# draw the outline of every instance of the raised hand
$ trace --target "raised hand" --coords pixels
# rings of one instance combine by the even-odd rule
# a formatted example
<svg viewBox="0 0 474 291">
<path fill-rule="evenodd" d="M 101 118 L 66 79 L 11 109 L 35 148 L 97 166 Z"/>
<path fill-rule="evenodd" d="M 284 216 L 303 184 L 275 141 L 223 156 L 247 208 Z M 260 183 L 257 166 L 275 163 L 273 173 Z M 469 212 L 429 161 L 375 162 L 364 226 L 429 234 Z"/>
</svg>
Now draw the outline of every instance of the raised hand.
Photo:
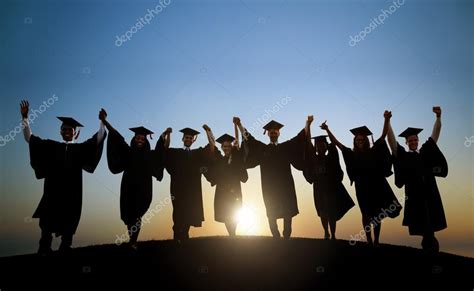
<svg viewBox="0 0 474 291">
<path fill-rule="evenodd" d="M 233 123 L 237 125 L 240 125 L 241 123 L 240 118 L 238 117 L 233 117 Z"/>
<path fill-rule="evenodd" d="M 205 124 L 202 126 L 205 131 L 207 132 L 211 131 L 210 127 L 206 124 Z"/>
<path fill-rule="evenodd" d="M 99 113 L 99 120 L 104 121 L 105 121 L 107 117 L 107 113 L 102 107 Z"/>
<path fill-rule="evenodd" d="M 441 107 L 437 106 L 434 106 L 433 108 L 433 112 L 435 113 L 437 118 L 441 117 Z"/>
<path fill-rule="evenodd" d="M 308 115 L 307 119 L 307 123 L 310 124 L 314 121 L 314 116 L 312 115 Z"/>
<path fill-rule="evenodd" d="M 385 110 L 384 113 L 384 117 L 385 119 L 389 119 L 393 116 L 392 115 L 391 111 Z"/>
<path fill-rule="evenodd" d="M 28 117 L 29 109 L 29 102 L 26 100 L 22 100 L 20 103 L 20 110 L 22 117 L 22 118 L 26 118 Z"/>
<path fill-rule="evenodd" d="M 324 121 L 320 126 L 320 127 L 322 130 L 326 130 L 326 132 L 329 128 L 327 124 L 326 125 L 327 121 Z"/>
<path fill-rule="evenodd" d="M 172 129 L 173 128 L 169 127 L 163 132 L 163 134 L 168 135 L 171 133 L 172 133 Z"/>
</svg>

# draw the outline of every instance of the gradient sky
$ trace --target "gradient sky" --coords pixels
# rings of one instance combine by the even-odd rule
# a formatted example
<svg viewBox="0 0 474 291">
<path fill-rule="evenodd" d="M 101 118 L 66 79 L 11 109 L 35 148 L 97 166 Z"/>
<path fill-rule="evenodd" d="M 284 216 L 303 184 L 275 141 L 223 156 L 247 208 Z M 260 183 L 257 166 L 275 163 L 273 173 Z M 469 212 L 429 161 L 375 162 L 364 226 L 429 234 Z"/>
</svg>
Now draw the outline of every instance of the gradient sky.
<svg viewBox="0 0 474 291">
<path fill-rule="evenodd" d="M 437 104 L 443 108 L 443 126 L 439 144 L 449 163 L 449 177 L 438 179 L 449 227 L 438 234 L 443 251 L 474 257 L 473 231 L 474 227 L 472 167 L 474 147 L 465 141 L 473 136 L 473 29 L 474 9 L 472 1 L 401 1 L 402 5 L 354 46 L 349 46 L 350 36 L 355 36 L 391 5 L 392 1 L 197 1 L 169 0 L 169 5 L 118 48 L 115 44 L 116 36 L 124 34 L 159 1 L 17 1 L 3 0 L 0 5 L 0 94 L 2 102 L 0 113 L 0 136 L 7 136 L 20 123 L 19 100 L 29 99 L 31 110 L 36 109 L 54 95 L 58 100 L 37 117 L 31 127 L 33 132 L 43 138 L 60 139 L 58 115 L 73 116 L 85 125 L 80 140 L 90 137 L 98 128 L 98 112 L 102 106 L 109 112 L 109 121 L 129 140 L 133 136 L 128 127 L 143 125 L 159 133 L 170 125 L 175 131 L 187 126 L 199 129 L 207 122 L 216 134 L 233 133 L 232 116 L 238 115 L 247 127 L 257 124 L 254 135 L 263 141 L 267 141 L 259 127 L 269 117 L 286 124 L 281 133 L 281 141 L 292 137 L 303 127 L 307 114 L 314 114 L 316 120 L 312 130 L 314 135 L 321 133 L 317 125 L 326 120 L 337 137 L 347 146 L 353 144 L 349 128 L 365 124 L 380 136 L 385 108 L 393 111 L 393 128 L 397 133 L 409 126 L 425 128 L 419 139 L 426 140 L 431 133 L 434 117 L 430 107 Z M 14 139 L 0 146 L 0 256 L 36 252 L 39 235 L 38 221 L 30 219 L 42 194 L 43 180 L 36 180 L 29 164 L 28 147 L 22 135 L 13 133 Z M 94 175 L 84 173 L 83 213 L 73 245 L 80 246 L 101 243 L 112 243 L 126 231 L 119 214 L 119 188 L 121 175 L 113 175 L 108 171 L 105 153 Z M 301 172 L 294 171 L 300 214 L 294 219 L 293 236 L 322 237 L 323 233 L 313 202 L 312 185 L 306 183 Z M 238 234 L 269 235 L 261 192 L 259 168 L 249 170 L 249 181 L 243 185 L 244 203 L 256 217 L 257 223 L 239 229 Z M 213 221 L 214 189 L 203 179 L 205 222 L 202 228 L 191 228 L 191 236 L 226 235 L 225 225 Z M 172 238 L 171 205 L 165 205 L 142 230 L 140 240 Z M 419 247 L 420 237 L 409 237 L 401 216 L 395 219 L 385 219 L 382 230 L 381 242 Z M 361 214 L 356 206 L 338 224 L 338 238 L 347 239 L 361 231 Z M 152 209 L 165 202 L 169 196 L 169 177 L 166 173 L 163 182 L 154 182 Z M 172 146 L 181 147 L 180 135 L 172 134 Z M 394 187 L 393 176 L 388 179 L 401 201 L 404 191 Z M 344 183 L 356 202 L 354 190 L 345 175 Z M 195 145 L 202 146 L 208 142 L 202 134 Z"/>
</svg>

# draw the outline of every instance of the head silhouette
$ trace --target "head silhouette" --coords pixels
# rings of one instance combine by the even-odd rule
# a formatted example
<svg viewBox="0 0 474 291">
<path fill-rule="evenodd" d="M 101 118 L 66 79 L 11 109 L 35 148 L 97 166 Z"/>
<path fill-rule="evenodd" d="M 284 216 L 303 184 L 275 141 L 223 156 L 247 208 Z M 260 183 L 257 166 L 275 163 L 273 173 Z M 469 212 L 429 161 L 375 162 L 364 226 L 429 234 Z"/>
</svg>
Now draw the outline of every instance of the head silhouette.
<svg viewBox="0 0 474 291">
<path fill-rule="evenodd" d="M 60 129 L 60 133 L 64 141 L 69 142 L 71 142 L 72 141 L 74 137 L 76 132 L 76 128 L 69 125 L 67 125 L 63 124 Z"/>
<path fill-rule="evenodd" d="M 370 144 L 368 136 L 364 135 L 355 135 L 353 141 L 353 143 L 354 151 L 363 152 L 364 152 L 370 149 Z"/>
<path fill-rule="evenodd" d="M 418 135 L 411 135 L 407 137 L 406 138 L 406 143 L 409 149 L 413 151 L 417 151 L 419 142 Z"/>
</svg>

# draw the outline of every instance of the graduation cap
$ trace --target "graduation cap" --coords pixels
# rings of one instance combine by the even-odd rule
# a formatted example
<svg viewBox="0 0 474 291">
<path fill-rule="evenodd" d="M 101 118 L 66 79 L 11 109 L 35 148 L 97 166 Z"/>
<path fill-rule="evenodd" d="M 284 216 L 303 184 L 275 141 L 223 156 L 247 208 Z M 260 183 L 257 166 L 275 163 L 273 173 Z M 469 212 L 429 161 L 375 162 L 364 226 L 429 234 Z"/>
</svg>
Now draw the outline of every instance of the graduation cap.
<svg viewBox="0 0 474 291">
<path fill-rule="evenodd" d="M 228 134 L 224 134 L 222 135 L 217 139 L 215 140 L 218 142 L 222 144 L 222 143 L 227 142 L 232 142 L 236 139 L 234 137 Z"/>
<path fill-rule="evenodd" d="M 353 135 L 355 136 L 359 135 L 366 136 L 372 135 L 372 133 L 366 126 L 362 126 L 360 127 L 354 128 L 350 130 Z"/>
<path fill-rule="evenodd" d="M 408 138 L 408 137 L 413 135 L 417 135 L 424 129 L 408 127 L 406 130 L 399 134 L 399 137 L 403 137 Z"/>
<path fill-rule="evenodd" d="M 321 136 L 316 136 L 311 138 L 315 140 L 315 143 L 320 142 L 328 143 L 327 139 L 325 139 L 329 136 L 325 135 L 319 135 Z"/>
<path fill-rule="evenodd" d="M 270 121 L 263 127 L 264 131 L 263 135 L 264 134 L 269 130 L 277 130 L 281 129 L 284 125 L 280 123 L 273 120 Z"/>
<path fill-rule="evenodd" d="M 61 122 L 62 120 L 62 126 L 66 125 L 67 126 L 74 128 L 78 127 L 82 127 L 84 126 L 73 118 L 71 117 L 57 117 Z"/>
<path fill-rule="evenodd" d="M 185 135 L 189 135 L 194 136 L 198 135 L 200 132 L 193 129 L 186 127 L 188 128 L 184 128 L 179 131 L 181 132 Z"/>
<path fill-rule="evenodd" d="M 142 135 L 146 137 L 148 135 L 150 135 L 150 138 L 152 138 L 151 135 L 154 134 L 153 132 L 146 128 L 142 126 L 138 127 L 134 127 L 132 128 L 128 128 L 136 134 L 134 135 Z"/>
</svg>

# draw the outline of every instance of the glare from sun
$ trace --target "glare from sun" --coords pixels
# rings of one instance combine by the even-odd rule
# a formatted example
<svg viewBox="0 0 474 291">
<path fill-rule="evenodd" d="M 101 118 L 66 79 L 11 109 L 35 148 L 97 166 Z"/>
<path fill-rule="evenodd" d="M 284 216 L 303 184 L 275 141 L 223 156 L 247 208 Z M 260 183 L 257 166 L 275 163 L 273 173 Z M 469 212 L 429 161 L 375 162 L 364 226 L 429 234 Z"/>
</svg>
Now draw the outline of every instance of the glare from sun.
<svg viewBox="0 0 474 291">
<path fill-rule="evenodd" d="M 239 234 L 247 235 L 252 234 L 252 233 L 256 228 L 257 221 L 255 211 L 253 210 L 249 207 L 244 205 L 242 208 L 238 210 L 235 216 L 235 218 L 238 224 L 237 230 Z"/>
</svg>

